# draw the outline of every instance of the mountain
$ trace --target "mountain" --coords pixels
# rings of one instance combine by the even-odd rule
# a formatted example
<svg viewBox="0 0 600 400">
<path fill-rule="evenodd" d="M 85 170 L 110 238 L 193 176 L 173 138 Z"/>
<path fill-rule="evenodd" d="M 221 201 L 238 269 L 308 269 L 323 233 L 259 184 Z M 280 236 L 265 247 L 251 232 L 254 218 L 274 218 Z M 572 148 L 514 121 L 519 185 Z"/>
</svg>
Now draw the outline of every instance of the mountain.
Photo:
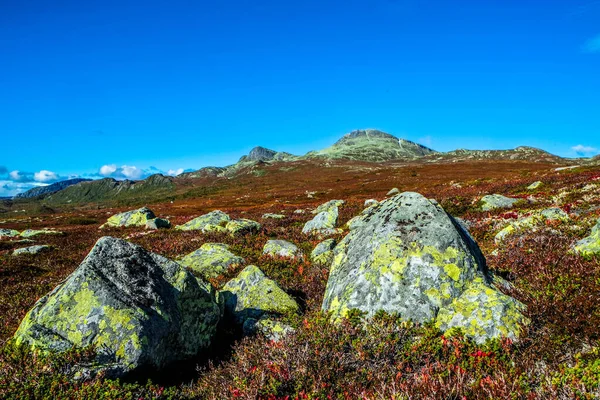
<svg viewBox="0 0 600 400">
<path fill-rule="evenodd" d="M 129 181 L 131 180 L 118 181 L 112 178 L 106 178 L 97 180 L 82 182 L 68 187 L 45 198 L 47 204 L 74 204 L 105 201 L 124 201 L 131 200 L 132 202 L 146 200 L 150 200 L 168 196 L 175 187 L 173 182 L 174 178 L 161 175 L 162 174 L 156 174 L 140 181 Z"/>
<path fill-rule="evenodd" d="M 427 156 L 424 160 L 429 162 L 450 161 L 454 162 L 459 161 L 490 160 L 514 160 L 557 163 L 565 160 L 565 159 L 537 148 L 525 146 L 521 146 L 514 149 L 504 150 L 475 150 L 459 149 L 444 153 L 438 153 Z"/>
<path fill-rule="evenodd" d="M 305 158 L 322 157 L 333 159 L 343 159 L 359 161 L 380 162 L 395 160 L 413 160 L 427 155 L 436 153 L 434 150 L 419 144 L 404 139 L 400 139 L 390 134 L 374 129 L 367 129 L 365 130 L 355 130 L 345 135 L 332 146 L 323 150 L 311 152 L 306 155 Z"/>
<path fill-rule="evenodd" d="M 255 162 L 262 161 L 260 162 L 271 161 L 290 161 L 298 157 L 286 152 L 279 152 L 259 146 L 258 147 L 253 148 L 248 155 L 243 156 L 239 159 L 238 164 L 243 163 L 251 162 Z"/>
<path fill-rule="evenodd" d="M 35 198 L 45 196 L 57 192 L 66 188 L 73 185 L 83 182 L 90 181 L 90 179 L 76 178 L 53 183 L 47 186 L 33 188 L 23 193 L 17 194 L 14 198 L 22 199 Z"/>
</svg>

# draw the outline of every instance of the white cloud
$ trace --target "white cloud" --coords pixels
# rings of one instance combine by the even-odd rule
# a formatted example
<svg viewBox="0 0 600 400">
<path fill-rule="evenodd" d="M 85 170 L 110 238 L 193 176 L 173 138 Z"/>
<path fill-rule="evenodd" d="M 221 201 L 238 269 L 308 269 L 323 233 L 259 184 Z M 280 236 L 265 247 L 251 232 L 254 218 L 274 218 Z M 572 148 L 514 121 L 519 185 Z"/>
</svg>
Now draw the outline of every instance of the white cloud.
<svg viewBox="0 0 600 400">
<path fill-rule="evenodd" d="M 595 148 L 590 146 L 586 146 L 579 144 L 570 148 L 578 155 L 581 156 L 586 156 L 593 155 L 598 153 L 598 150 Z"/>
<path fill-rule="evenodd" d="M 600 53 L 600 35 L 598 35 L 586 41 L 582 47 L 583 52 L 590 53 Z"/>
<path fill-rule="evenodd" d="M 0 197 L 11 197 L 15 195 L 26 191 L 34 187 L 42 186 L 46 186 L 47 184 L 40 183 L 36 182 L 17 182 L 9 180 L 0 180 Z"/>
<path fill-rule="evenodd" d="M 33 181 L 33 178 L 31 173 L 18 171 L 19 170 L 14 170 L 9 173 L 9 177 L 12 181 L 17 182 L 29 182 Z"/>
<path fill-rule="evenodd" d="M 38 182 L 45 183 L 53 183 L 61 179 L 56 173 L 51 171 L 46 170 L 42 170 L 40 171 L 35 173 L 34 176 L 34 180 Z"/>
<path fill-rule="evenodd" d="M 105 165 L 101 167 L 99 173 L 103 176 L 109 176 L 116 172 L 117 170 L 117 166 L 114 164 L 110 164 L 112 165 Z"/>
<path fill-rule="evenodd" d="M 149 169 L 142 169 L 135 166 L 131 166 L 125 165 L 118 167 L 114 164 L 109 164 L 101 167 L 98 174 L 104 177 L 109 177 L 117 179 L 122 179 L 137 180 L 144 179 L 149 176 L 156 173 L 163 173 L 154 167 L 150 167 Z"/>
<path fill-rule="evenodd" d="M 181 174 L 185 171 L 184 170 L 183 168 L 180 168 L 175 170 L 173 169 L 169 169 L 167 173 L 168 175 L 172 176 L 176 176 Z"/>
</svg>

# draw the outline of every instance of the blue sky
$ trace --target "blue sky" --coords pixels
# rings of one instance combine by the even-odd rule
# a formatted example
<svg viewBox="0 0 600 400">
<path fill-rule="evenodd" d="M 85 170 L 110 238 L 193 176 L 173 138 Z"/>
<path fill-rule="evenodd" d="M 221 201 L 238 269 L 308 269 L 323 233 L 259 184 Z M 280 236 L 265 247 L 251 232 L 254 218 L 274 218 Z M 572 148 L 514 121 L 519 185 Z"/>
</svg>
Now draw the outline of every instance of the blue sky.
<svg viewBox="0 0 600 400">
<path fill-rule="evenodd" d="M 71 176 L 101 175 L 136 178 L 157 170 L 174 173 L 183 169 L 230 164 L 256 145 L 299 154 L 328 146 L 345 133 L 358 128 L 377 128 L 445 152 L 456 148 L 499 149 L 529 144 L 563 156 L 594 155 L 600 150 L 600 1 L 418 1 L 414 0 L 276 1 L 53 1 L 0 1 L 0 84 L 0 197 Z"/>
</svg>

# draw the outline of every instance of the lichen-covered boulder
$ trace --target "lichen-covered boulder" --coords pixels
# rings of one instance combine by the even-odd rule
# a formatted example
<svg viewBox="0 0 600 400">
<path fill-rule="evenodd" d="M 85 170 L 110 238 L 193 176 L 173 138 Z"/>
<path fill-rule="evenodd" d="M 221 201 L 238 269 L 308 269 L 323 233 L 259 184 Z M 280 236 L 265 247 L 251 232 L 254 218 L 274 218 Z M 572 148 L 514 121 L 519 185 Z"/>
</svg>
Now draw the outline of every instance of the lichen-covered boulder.
<svg viewBox="0 0 600 400">
<path fill-rule="evenodd" d="M 367 199 L 368 200 L 365 200 L 364 205 L 365 209 L 367 207 L 370 207 L 379 204 L 379 202 L 375 199 Z"/>
<path fill-rule="evenodd" d="M 329 265 L 333 260 L 334 255 L 333 250 L 336 245 L 336 239 L 326 239 L 315 246 L 315 247 L 311 253 L 311 259 L 313 263 L 320 265 Z"/>
<path fill-rule="evenodd" d="M 44 252 L 50 251 L 53 247 L 46 245 L 34 245 L 36 246 L 31 246 L 23 248 L 15 249 L 12 254 L 14 256 L 26 254 L 32 255 L 36 255 L 41 253 Z"/>
<path fill-rule="evenodd" d="M 42 229 L 40 230 L 28 229 L 26 230 L 25 230 L 20 233 L 20 237 L 28 238 L 33 237 L 40 235 L 63 235 L 63 232 L 58 231 L 50 229 Z"/>
<path fill-rule="evenodd" d="M 467 231 L 437 204 L 416 193 L 406 192 L 384 201 L 373 207 L 363 216 L 364 224 L 351 231 L 335 248 L 322 309 L 331 313 L 334 319 L 346 316 L 349 310 L 356 308 L 371 316 L 380 310 L 392 313 L 398 313 L 405 319 L 420 323 L 436 320 L 441 309 L 448 308 L 458 299 L 468 303 L 473 297 L 462 294 L 485 290 L 495 290 L 491 283 L 484 258 L 479 248 Z M 499 292 L 497 297 L 486 295 L 477 297 L 477 307 L 484 315 L 493 314 L 492 322 L 488 321 L 469 320 L 468 324 L 479 324 L 486 333 L 482 335 L 480 329 L 473 337 L 479 341 L 483 341 L 506 329 L 510 331 L 510 336 L 517 336 L 521 317 L 516 303 L 501 309 L 496 307 L 495 298 L 504 296 Z M 475 331 L 464 325 L 466 333 Z"/>
<path fill-rule="evenodd" d="M 543 182 L 539 181 L 537 181 L 531 184 L 526 188 L 529 190 L 534 190 L 538 189 L 544 185 Z"/>
<path fill-rule="evenodd" d="M 584 255 L 591 255 L 600 254 L 600 218 L 592 229 L 590 235 L 577 242 L 574 247 L 574 251 L 579 254 Z"/>
<path fill-rule="evenodd" d="M 289 325 L 281 321 L 263 317 L 258 320 L 250 318 L 245 321 L 243 327 L 243 331 L 244 335 L 251 335 L 260 332 L 268 339 L 274 342 L 279 342 L 286 336 L 296 331 Z"/>
<path fill-rule="evenodd" d="M 193 219 L 184 224 L 176 226 L 175 229 L 182 230 L 199 230 L 203 232 L 224 232 L 226 231 L 225 227 L 230 220 L 229 215 L 219 210 L 213 211 Z"/>
<path fill-rule="evenodd" d="M 303 254 L 296 245 L 290 242 L 283 240 L 268 240 L 263 249 L 263 254 L 275 257 L 290 258 L 294 259 L 298 258 L 299 259 L 303 258 Z"/>
<path fill-rule="evenodd" d="M 339 212 L 337 206 L 332 206 L 324 211 L 320 212 L 312 219 L 305 224 L 302 230 L 302 233 L 307 234 L 312 234 L 325 236 L 334 234 L 339 232 L 336 228 Z"/>
<path fill-rule="evenodd" d="M 459 297 L 454 299 L 450 304 L 440 309 L 436 319 L 436 325 L 440 330 L 445 331 L 455 328 L 460 328 L 466 336 L 473 338 L 479 343 L 483 343 L 487 338 L 507 337 L 513 340 L 518 339 L 518 334 L 522 326 L 528 323 L 527 319 L 523 316 L 524 305 L 516 300 L 489 286 L 478 276 Z"/>
<path fill-rule="evenodd" d="M 400 190 L 397 188 L 393 188 L 387 192 L 386 196 L 394 196 L 400 193 Z"/>
<path fill-rule="evenodd" d="M 343 200 L 331 200 L 327 202 L 320 205 L 315 209 L 312 212 L 312 214 L 318 214 L 322 212 L 327 211 L 333 208 L 337 209 L 337 208 L 345 203 L 345 201 Z"/>
<path fill-rule="evenodd" d="M 190 269 L 205 279 L 215 278 L 224 273 L 230 268 L 235 266 L 244 264 L 245 260 L 241 257 L 237 256 L 230 251 L 228 245 L 220 243 L 205 243 L 198 249 L 188 254 L 179 261 L 180 264 Z"/>
<path fill-rule="evenodd" d="M 276 282 L 266 277 L 262 271 L 254 265 L 249 265 L 238 276 L 227 283 L 219 293 L 219 301 L 223 304 L 225 317 L 231 319 L 241 327 L 249 317 L 258 321 L 258 320 L 264 317 L 275 316 L 289 316 L 299 312 L 300 308 L 294 299 L 278 286 Z"/>
<path fill-rule="evenodd" d="M 163 257 L 149 252 L 138 246 L 120 239 L 103 236 L 96 244 L 78 268 L 62 283 L 47 295 L 38 301 L 25 317 L 15 335 L 15 342 L 29 345 L 35 349 L 46 351 L 65 351 L 74 347 L 81 348 L 91 346 L 97 354 L 93 370 L 85 372 L 91 374 L 102 371 L 109 377 L 119 377 L 139 367 L 160 368 L 171 362 L 195 356 L 209 346 L 216 330 L 220 312 L 208 285 L 195 277 L 182 266 Z"/>
<path fill-rule="evenodd" d="M 139 209 L 125 212 L 121 213 L 111 216 L 103 226 L 113 227 L 146 226 L 147 221 L 156 218 L 155 214 L 147 207 L 144 207 Z"/>
<path fill-rule="evenodd" d="M 246 219 L 235 219 L 237 220 L 232 220 L 227 223 L 225 229 L 232 235 L 236 236 L 240 235 L 258 233 L 261 229 L 261 225 L 257 222 L 252 220 Z"/>
<path fill-rule="evenodd" d="M 167 229 L 171 227 L 171 224 L 169 220 L 160 218 L 155 218 L 147 221 L 145 225 L 146 229 L 150 229 L 154 230 L 161 229 Z"/>
<path fill-rule="evenodd" d="M 286 216 L 282 214 L 270 213 L 266 213 L 262 215 L 263 220 L 264 219 L 282 219 L 286 218 Z"/>
<path fill-rule="evenodd" d="M 511 222 L 495 235 L 494 239 L 497 244 L 499 244 L 509 236 L 524 232 L 528 232 L 537 229 L 538 226 L 542 226 L 547 221 L 558 221 L 567 222 L 571 219 L 568 214 L 560 208 L 553 207 L 534 212 L 529 216 L 520 218 Z"/>
<path fill-rule="evenodd" d="M 497 194 L 493 194 L 491 195 L 487 195 L 482 197 L 480 201 L 481 205 L 481 211 L 488 211 L 501 208 L 512 208 L 513 206 L 518 200 Z"/>
<path fill-rule="evenodd" d="M 12 229 L 0 229 L 0 238 L 7 237 L 15 237 L 20 235 L 20 232 L 16 230 Z"/>
</svg>

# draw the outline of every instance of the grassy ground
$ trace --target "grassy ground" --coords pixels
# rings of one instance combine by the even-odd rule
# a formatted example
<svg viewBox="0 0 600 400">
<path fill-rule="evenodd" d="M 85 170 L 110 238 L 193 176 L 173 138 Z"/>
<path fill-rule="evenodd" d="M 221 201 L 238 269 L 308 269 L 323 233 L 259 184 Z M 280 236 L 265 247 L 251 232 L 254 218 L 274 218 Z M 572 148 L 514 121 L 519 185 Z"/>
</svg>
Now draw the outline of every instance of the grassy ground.
<svg viewBox="0 0 600 400">
<path fill-rule="evenodd" d="M 178 183 L 169 200 L 147 205 L 157 214 L 178 224 L 217 208 L 239 217 L 254 219 L 264 224 L 261 234 L 239 238 L 169 230 L 139 236 L 140 228 L 98 230 L 99 225 L 124 206 L 109 208 L 88 205 L 51 210 L 33 208 L 24 214 L 13 208 L 0 215 L 0 228 L 20 229 L 50 227 L 63 231 L 65 235 L 36 238 L 36 244 L 52 244 L 56 250 L 36 256 L 11 257 L 10 252 L 24 244 L 0 241 L 0 398 L 172 398 L 357 399 L 424 398 L 428 399 L 517 398 L 600 398 L 600 354 L 597 347 L 600 334 L 600 259 L 579 257 L 568 252 L 572 243 L 585 236 L 600 214 L 600 168 L 581 168 L 557 172 L 551 164 L 503 161 L 400 166 L 362 163 L 302 161 L 281 166 L 257 166 L 233 179 L 196 179 Z M 196 249 L 206 242 L 230 243 L 232 251 L 257 266 L 299 300 L 305 313 L 294 322 L 297 331 L 282 342 L 273 344 L 260 336 L 238 340 L 233 332 L 221 332 L 211 356 L 178 366 L 152 378 L 153 382 L 97 380 L 85 383 L 72 382 L 70 365 L 86 353 L 76 353 L 46 358 L 12 346 L 9 339 L 33 303 L 75 270 L 99 237 L 108 235 L 125 238 L 172 259 Z M 391 187 L 419 192 L 440 202 L 447 211 L 472 223 L 471 230 L 481 247 L 492 270 L 512 283 L 511 294 L 526 304 L 531 323 L 518 343 L 494 341 L 480 347 L 460 336 L 447 337 L 430 326 L 416 326 L 402 322 L 396 315 L 381 315 L 365 327 L 357 314 L 338 327 L 329 324 L 320 310 L 328 271 L 309 262 L 273 260 L 261 255 L 264 242 L 274 237 L 293 241 L 308 254 L 318 241 L 301 235 L 302 225 L 313 215 L 292 213 L 297 209 L 309 210 L 324 201 L 336 198 L 348 200 L 340 211 L 340 225 L 359 213 L 366 198 L 382 199 Z M 513 218 L 548 206 L 559 206 L 571 214 L 572 222 L 547 226 L 514 238 L 497 247 L 492 236 Z M 497 193 L 524 198 L 513 211 L 477 212 L 477 201 L 483 194 Z M 284 212 L 288 217 L 283 220 L 260 220 L 264 212 Z M 219 287 L 239 271 L 233 270 L 210 283 Z M 527 185 L 538 180 L 545 182 L 539 190 L 527 191 Z"/>
</svg>

